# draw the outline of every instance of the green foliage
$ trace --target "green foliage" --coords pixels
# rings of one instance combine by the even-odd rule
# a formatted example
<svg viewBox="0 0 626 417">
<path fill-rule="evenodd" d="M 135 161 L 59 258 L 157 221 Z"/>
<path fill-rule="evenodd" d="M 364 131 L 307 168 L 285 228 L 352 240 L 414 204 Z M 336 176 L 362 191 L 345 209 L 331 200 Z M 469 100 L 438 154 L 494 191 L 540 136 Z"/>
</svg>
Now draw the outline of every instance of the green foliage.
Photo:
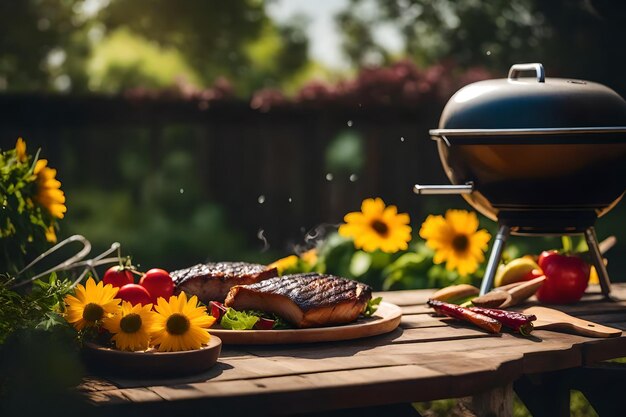
<svg viewBox="0 0 626 417">
<path fill-rule="evenodd" d="M 368 302 L 365 310 L 363 313 L 364 316 L 369 317 L 373 315 L 377 310 L 382 300 L 382 297 L 378 297 L 368 300 Z"/>
<path fill-rule="evenodd" d="M 232 225 L 238 219 L 231 219 L 224 210 L 208 198 L 204 184 L 198 178 L 206 167 L 202 165 L 202 158 L 193 158 L 192 153 L 197 144 L 193 129 L 179 127 L 168 130 L 165 144 L 159 145 L 163 153 L 157 162 L 146 157 L 146 149 L 154 146 L 140 134 L 124 136 L 122 140 L 128 139 L 115 162 L 107 163 L 106 174 L 98 179 L 89 179 L 90 171 L 84 172 L 80 167 L 66 175 L 84 175 L 85 181 L 73 188 L 66 188 L 71 211 L 64 226 L 65 235 L 77 233 L 88 237 L 94 248 L 94 253 L 108 249 L 113 242 L 121 242 L 124 253 L 132 255 L 134 264 L 140 264 L 140 268 L 160 267 L 169 270 L 186 267 L 208 259 L 220 260 L 228 259 L 237 253 L 241 258 L 251 259 L 259 255 L 247 253 L 243 250 L 245 243 L 241 233 Z M 110 188 L 102 184 L 104 179 L 116 185 Z M 76 158 L 81 159 L 77 151 Z"/>
<path fill-rule="evenodd" d="M 247 95 L 256 89 L 266 86 L 279 86 L 303 69 L 307 62 L 308 41 L 303 31 L 304 22 L 296 20 L 286 25 L 277 25 L 267 17 L 264 2 L 252 0 L 189 0 L 182 2 L 163 0 L 113 0 L 105 2 L 87 2 L 80 0 L 26 0 L 15 3 L 5 2 L 0 3 L 0 90 L 29 91 L 57 90 L 118 92 L 129 87 L 161 87 L 173 85 L 181 74 L 193 85 L 210 86 L 219 77 L 230 78 L 239 93 Z"/>
<path fill-rule="evenodd" d="M 336 174 L 344 173 L 349 174 L 361 172 L 365 164 L 365 150 L 364 141 L 361 135 L 354 131 L 345 130 L 339 133 L 335 139 L 327 146 L 325 159 L 327 171 Z"/>
<path fill-rule="evenodd" d="M 43 251 L 49 244 L 46 232 L 53 230 L 56 225 L 56 219 L 36 201 L 39 190 L 34 168 L 39 156 L 32 157 L 25 154 L 18 155 L 16 148 L 0 152 L 0 273 L 9 273 L 14 275 L 24 267 L 28 257 Z"/>
<path fill-rule="evenodd" d="M 409 250 L 390 254 L 379 251 L 369 253 L 355 248 L 353 241 L 342 237 L 334 232 L 318 245 L 319 254 L 317 263 L 313 266 L 313 270 L 324 273 L 328 273 L 359 280 L 372 286 L 377 290 L 421 289 L 426 288 L 440 288 L 459 283 L 469 283 L 478 284 L 484 271 L 481 266 L 473 275 L 466 277 L 461 277 L 456 271 L 449 271 L 442 265 L 433 264 L 433 251 L 426 247 L 423 241 L 417 240 L 410 246 Z M 304 272 L 294 268 L 293 272 Z"/>
<path fill-rule="evenodd" d="M 15 2 L 4 1 L 0 3 L 0 90 L 40 91 L 52 89 L 55 84 L 65 79 L 59 77 L 68 74 L 60 73 L 56 61 L 47 59 L 55 52 L 68 72 L 73 72 L 72 68 L 85 59 L 88 53 L 86 36 L 87 22 L 76 12 L 82 2 L 63 0 L 24 0 Z M 79 87 L 85 76 L 74 73 L 72 80 L 74 87 Z"/>
<path fill-rule="evenodd" d="M 187 64 L 200 78 L 204 85 L 210 85 L 219 77 L 223 76 L 233 81 L 237 91 L 242 94 L 250 94 L 253 90 L 266 86 L 276 86 L 303 67 L 306 62 L 307 40 L 302 31 L 302 25 L 298 22 L 279 27 L 266 16 L 264 3 L 252 0 L 237 0 L 225 2 L 217 0 L 191 0 L 183 2 L 174 2 L 166 0 L 115 0 L 101 12 L 102 21 L 108 29 L 126 28 L 138 35 L 165 48 L 180 51 Z"/>
<path fill-rule="evenodd" d="M 219 323 L 224 328 L 230 330 L 249 330 L 253 329 L 259 318 L 258 316 L 245 311 L 237 311 L 229 307 Z"/>
<path fill-rule="evenodd" d="M 69 328 L 65 320 L 60 316 L 63 306 L 63 297 L 71 292 L 71 281 L 60 279 L 53 272 L 47 280 L 39 279 L 34 281 L 31 290 L 23 294 L 9 289 L 9 284 L 13 281 L 4 276 L 0 277 L 0 346 L 10 334 L 22 329 L 40 329 L 46 331 L 50 331 L 59 326 Z"/>
<path fill-rule="evenodd" d="M 96 91 L 113 93 L 140 86 L 148 88 L 161 88 L 169 86 L 176 80 L 184 81 L 196 86 L 201 84 L 197 74 L 191 69 L 179 51 L 172 48 L 162 47 L 130 32 L 127 28 L 121 28 L 112 32 L 101 42 L 95 46 L 87 67 L 89 74 L 89 89 Z"/>
<path fill-rule="evenodd" d="M 605 83 L 620 91 L 626 91 L 626 84 L 619 70 L 626 62 L 626 51 L 622 46 L 626 28 L 623 24 L 626 8 L 625 3 L 594 0 L 584 2 L 564 0 L 545 1 L 539 0 L 497 0 L 486 2 L 471 0 L 351 0 L 348 6 L 335 17 L 342 31 L 344 51 L 354 65 L 358 66 L 369 63 L 388 63 L 392 58 L 390 52 L 374 37 L 374 31 L 383 24 L 397 28 L 404 46 L 401 54 L 412 58 L 423 66 L 451 59 L 462 67 L 482 66 L 504 75 L 512 63 L 525 62 L 543 62 L 550 75 L 585 78 Z"/>
</svg>

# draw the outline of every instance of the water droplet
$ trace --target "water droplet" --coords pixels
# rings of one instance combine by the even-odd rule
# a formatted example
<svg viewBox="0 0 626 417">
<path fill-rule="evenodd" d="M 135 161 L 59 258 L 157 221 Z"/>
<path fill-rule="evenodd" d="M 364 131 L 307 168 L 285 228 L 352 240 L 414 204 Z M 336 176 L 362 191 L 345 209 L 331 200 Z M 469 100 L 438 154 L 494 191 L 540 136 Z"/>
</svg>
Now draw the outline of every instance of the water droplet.
<svg viewBox="0 0 626 417">
<path fill-rule="evenodd" d="M 327 181 L 332 181 L 334 177 L 332 173 L 327 173 L 325 177 Z"/>
<path fill-rule="evenodd" d="M 355 174 L 351 174 L 349 178 L 350 181 L 352 182 L 356 182 L 358 180 L 358 176 Z"/>
<path fill-rule="evenodd" d="M 491 51 L 489 49 L 487 52 L 486 50 L 486 55 L 490 56 L 491 55 Z"/>
<path fill-rule="evenodd" d="M 292 203 L 292 199 L 290 196 L 288 199 L 289 204 L 290 203 Z"/>
<path fill-rule="evenodd" d="M 181 187 L 179 191 L 181 195 L 182 194 L 184 193 L 184 189 L 182 188 Z"/>
<path fill-rule="evenodd" d="M 352 120 L 348 120 L 347 122 L 347 126 L 350 127 L 354 126 L 353 125 L 353 121 Z"/>
<path fill-rule="evenodd" d="M 265 197 L 264 195 L 260 195 L 257 200 L 259 204 L 263 204 L 265 201 Z"/>
<path fill-rule="evenodd" d="M 405 140 L 404 136 L 403 138 L 402 136 L 400 139 L 401 142 L 404 142 Z"/>
</svg>

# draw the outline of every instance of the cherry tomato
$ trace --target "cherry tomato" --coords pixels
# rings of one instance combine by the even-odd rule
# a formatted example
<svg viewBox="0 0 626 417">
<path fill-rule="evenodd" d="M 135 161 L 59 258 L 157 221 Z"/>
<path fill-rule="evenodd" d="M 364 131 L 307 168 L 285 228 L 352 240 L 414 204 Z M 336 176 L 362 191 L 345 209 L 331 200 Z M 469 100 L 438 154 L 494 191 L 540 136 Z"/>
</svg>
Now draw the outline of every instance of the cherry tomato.
<svg viewBox="0 0 626 417">
<path fill-rule="evenodd" d="M 145 288 L 140 285 L 136 284 L 126 284 L 120 288 L 118 292 L 116 297 L 129 302 L 133 305 L 139 304 L 144 305 L 152 303 L 149 292 Z"/>
<path fill-rule="evenodd" d="M 545 282 L 537 291 L 536 296 L 541 302 L 559 304 L 567 304 L 576 302 L 581 299 L 587 287 L 590 273 L 590 266 L 584 261 L 580 257 L 563 255 L 555 251 L 544 251 L 539 258 L 539 265 L 543 271 L 546 278 Z"/>
<path fill-rule="evenodd" d="M 106 271 L 102 280 L 105 285 L 110 284 L 114 287 L 121 287 L 125 285 L 134 283 L 134 279 L 133 274 L 129 269 L 117 265 L 110 268 Z"/>
<path fill-rule="evenodd" d="M 162 269 L 154 268 L 145 273 L 140 280 L 139 284 L 147 290 L 151 297 L 153 303 L 155 303 L 160 296 L 168 300 L 173 295 L 174 289 L 174 283 L 168 272 Z"/>
<path fill-rule="evenodd" d="M 209 304 L 210 311 L 212 316 L 216 318 L 218 322 L 225 313 L 226 313 L 227 309 L 222 303 L 215 301 L 210 301 Z"/>
</svg>

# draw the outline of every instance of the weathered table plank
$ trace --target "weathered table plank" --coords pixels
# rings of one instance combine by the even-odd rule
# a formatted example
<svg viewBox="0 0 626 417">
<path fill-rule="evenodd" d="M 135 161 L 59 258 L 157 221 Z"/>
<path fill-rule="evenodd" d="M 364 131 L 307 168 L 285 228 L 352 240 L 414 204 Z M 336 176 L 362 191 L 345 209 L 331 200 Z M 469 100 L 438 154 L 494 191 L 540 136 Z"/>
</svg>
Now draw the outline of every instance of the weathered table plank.
<svg viewBox="0 0 626 417">
<path fill-rule="evenodd" d="M 401 305 L 404 315 L 400 327 L 389 334 L 359 340 L 301 345 L 253 346 L 225 346 L 219 363 L 208 372 L 183 378 L 140 380 L 89 377 L 78 389 L 88 401 L 99 409 L 131 414 L 140 409 L 156 415 L 208 407 L 213 412 L 226 412 L 230 415 L 265 414 L 279 415 L 437 399 L 471 395 L 509 385 L 522 375 L 573 368 L 603 360 L 626 355 L 626 337 L 596 339 L 544 330 L 536 331 L 528 338 L 510 334 L 492 335 L 468 325 L 430 315 L 431 310 L 423 305 L 433 290 L 419 290 L 382 293 L 386 301 Z M 619 328 L 626 328 L 626 285 L 614 285 L 613 295 L 621 301 L 605 302 L 597 295 L 588 295 L 580 304 L 556 307 L 578 317 Z"/>
</svg>

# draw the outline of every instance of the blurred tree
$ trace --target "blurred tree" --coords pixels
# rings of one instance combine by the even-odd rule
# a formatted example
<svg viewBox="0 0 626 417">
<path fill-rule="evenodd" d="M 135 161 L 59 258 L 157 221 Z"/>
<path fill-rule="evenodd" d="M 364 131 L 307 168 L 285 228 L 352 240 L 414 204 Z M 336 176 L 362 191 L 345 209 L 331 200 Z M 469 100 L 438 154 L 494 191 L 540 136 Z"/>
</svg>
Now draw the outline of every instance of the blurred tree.
<svg viewBox="0 0 626 417">
<path fill-rule="evenodd" d="M 82 14 L 79 6 L 82 2 L 63 0 L 25 0 L 21 1 L 0 1 L 0 90 L 46 90 L 55 86 L 59 89 L 66 89 L 72 86 L 80 88 L 85 82 L 84 72 L 78 70 L 78 62 L 83 62 L 88 53 L 87 40 L 84 35 L 87 23 Z M 67 73 L 60 69 L 65 66 L 75 76 L 71 80 Z"/>
<path fill-rule="evenodd" d="M 289 25 L 278 26 L 267 17 L 264 3 L 256 0 L 232 0 L 227 2 L 216 0 L 192 0 L 180 1 L 158 0 L 114 0 L 101 12 L 102 20 L 109 29 L 124 27 L 139 35 L 164 47 L 179 51 L 204 84 L 209 85 L 222 75 L 231 80 L 240 94 L 249 94 L 252 90 L 267 86 L 276 86 L 303 67 L 307 61 L 307 39 L 302 30 L 302 21 L 296 21 Z"/>
<path fill-rule="evenodd" d="M 469 0 L 351 0 L 349 6 L 336 17 L 343 33 L 345 55 L 356 65 L 366 64 L 372 55 L 388 60 L 389 55 L 373 36 L 374 29 L 382 23 L 391 23 L 397 28 L 404 43 L 404 52 L 423 65 L 429 65 L 450 57 L 462 67 L 481 65 L 504 75 L 511 64 L 518 62 L 543 62 L 550 76 L 562 75 L 590 79 L 608 84 L 622 93 L 626 92 L 626 81 L 621 73 L 626 61 L 626 50 L 622 47 L 626 35 L 626 3 L 607 0 L 495 0 L 488 2 Z"/>
<path fill-rule="evenodd" d="M 114 92 L 131 87 L 161 87 L 174 84 L 177 75 L 184 75 L 189 82 L 203 86 L 211 85 L 220 77 L 231 79 L 238 93 L 246 95 L 261 87 L 279 87 L 306 67 L 308 42 L 304 32 L 305 22 L 298 18 L 285 25 L 277 25 L 267 17 L 264 2 L 253 0 L 190 0 L 180 1 L 158 0 L 25 0 L 0 2 L 0 90 L 39 91 L 45 90 L 82 91 L 88 88 L 98 91 Z"/>
</svg>

